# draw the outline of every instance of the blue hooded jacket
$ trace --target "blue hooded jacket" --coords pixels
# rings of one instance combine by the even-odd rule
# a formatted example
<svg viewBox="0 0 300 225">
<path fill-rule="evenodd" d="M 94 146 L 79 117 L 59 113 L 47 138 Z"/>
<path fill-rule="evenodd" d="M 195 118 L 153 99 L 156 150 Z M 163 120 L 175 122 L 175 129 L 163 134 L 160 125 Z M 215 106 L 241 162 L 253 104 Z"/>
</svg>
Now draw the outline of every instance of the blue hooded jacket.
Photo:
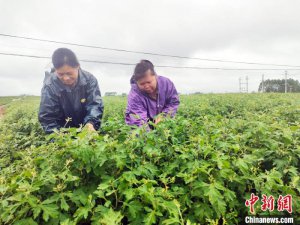
<svg viewBox="0 0 300 225">
<path fill-rule="evenodd" d="M 44 85 L 42 89 L 39 116 L 39 120 L 43 128 L 46 133 L 52 133 L 54 129 L 59 129 L 63 127 L 78 127 L 87 123 L 92 123 L 97 131 L 100 127 L 104 108 L 97 80 L 93 75 L 86 71 L 79 69 L 79 73 L 78 80 L 74 88 L 71 88 L 63 84 L 58 78 L 56 74 L 47 72 L 44 81 Z"/>
</svg>

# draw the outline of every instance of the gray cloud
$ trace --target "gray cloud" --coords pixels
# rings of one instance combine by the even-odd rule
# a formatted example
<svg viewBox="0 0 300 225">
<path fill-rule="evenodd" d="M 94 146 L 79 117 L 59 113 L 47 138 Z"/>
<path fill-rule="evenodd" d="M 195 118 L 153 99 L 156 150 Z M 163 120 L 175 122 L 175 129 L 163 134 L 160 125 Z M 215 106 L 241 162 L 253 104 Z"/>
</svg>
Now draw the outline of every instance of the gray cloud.
<svg viewBox="0 0 300 225">
<path fill-rule="evenodd" d="M 0 33 L 5 33 L 39 38 L 107 47 L 204 58 L 297 65 L 300 54 L 300 40 L 299 14 L 300 2 L 295 0 L 287 1 L 280 0 L 216 1 L 199 1 L 159 0 L 147 1 L 143 0 L 89 1 L 84 0 L 70 1 L 47 0 L 43 1 L 33 0 L 24 1 L 10 0 L 0 0 Z M 267 78 L 283 78 L 283 71 L 227 71 L 157 68 L 157 73 L 170 77 L 174 82 L 179 92 L 184 93 L 190 93 L 195 91 L 208 92 L 238 92 L 238 78 L 249 76 L 249 91 L 257 91 L 262 73 Z M 34 59 L 9 56 L 0 56 L 0 95 L 39 94 L 41 88 L 45 70 L 51 65 L 50 59 Z M 104 50 L 70 46 L 63 46 L 73 49 L 80 59 L 120 62 L 135 63 L 144 58 L 151 60 L 157 65 L 246 68 L 269 68 L 275 66 L 259 66 L 180 59 L 108 51 Z M 107 91 L 128 92 L 130 88 L 129 81 L 134 66 L 124 66 L 88 63 L 81 62 L 82 67 L 92 73 L 98 78 L 102 93 Z M 0 37 L 0 52 L 4 52 L 50 56 L 55 49 L 64 45 Z M 300 71 L 289 71 L 290 77 L 299 78 Z"/>
</svg>

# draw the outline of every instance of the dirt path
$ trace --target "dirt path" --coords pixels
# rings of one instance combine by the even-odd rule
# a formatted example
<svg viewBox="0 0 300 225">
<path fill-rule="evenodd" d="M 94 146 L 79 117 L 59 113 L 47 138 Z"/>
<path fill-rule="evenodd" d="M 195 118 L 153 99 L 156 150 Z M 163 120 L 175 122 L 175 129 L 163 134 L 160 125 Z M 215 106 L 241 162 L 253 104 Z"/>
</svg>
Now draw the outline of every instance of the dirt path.
<svg viewBox="0 0 300 225">
<path fill-rule="evenodd" d="M 5 111 L 5 107 L 4 106 L 0 106 L 0 118 L 4 115 Z"/>
</svg>

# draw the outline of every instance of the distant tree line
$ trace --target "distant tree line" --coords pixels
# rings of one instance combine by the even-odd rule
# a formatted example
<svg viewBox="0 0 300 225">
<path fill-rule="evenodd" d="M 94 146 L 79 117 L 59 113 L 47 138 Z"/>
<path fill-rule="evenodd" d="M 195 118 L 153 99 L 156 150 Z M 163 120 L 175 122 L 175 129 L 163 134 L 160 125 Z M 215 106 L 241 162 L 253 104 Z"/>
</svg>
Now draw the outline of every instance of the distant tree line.
<svg viewBox="0 0 300 225">
<path fill-rule="evenodd" d="M 118 95 L 117 92 L 105 92 L 104 96 L 117 96 Z M 125 97 L 128 95 L 126 93 L 122 93 L 121 95 L 120 93 L 120 96 Z"/>
<path fill-rule="evenodd" d="M 259 85 L 258 91 L 261 92 L 275 92 L 284 93 L 285 91 L 285 79 L 268 79 L 264 81 L 264 84 L 261 82 Z M 287 92 L 300 92 L 300 84 L 298 80 L 291 79 L 287 79 Z M 261 89 L 264 87 L 264 90 Z"/>
</svg>

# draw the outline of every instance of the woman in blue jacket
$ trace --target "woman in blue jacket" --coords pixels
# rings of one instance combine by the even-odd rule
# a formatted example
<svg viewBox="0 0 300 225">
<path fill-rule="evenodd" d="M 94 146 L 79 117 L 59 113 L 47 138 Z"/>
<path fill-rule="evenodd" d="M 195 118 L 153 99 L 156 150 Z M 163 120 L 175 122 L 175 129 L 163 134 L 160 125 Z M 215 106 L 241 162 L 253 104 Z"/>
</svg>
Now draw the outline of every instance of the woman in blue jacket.
<svg viewBox="0 0 300 225">
<path fill-rule="evenodd" d="M 100 127 L 104 108 L 97 80 L 93 75 L 88 72 L 81 69 L 77 57 L 70 49 L 64 48 L 59 48 L 52 54 L 52 61 L 54 68 L 51 73 L 47 72 L 46 73 L 41 95 L 41 100 L 39 114 L 39 120 L 43 128 L 46 133 L 51 133 L 56 129 L 58 130 L 63 127 L 75 127 L 84 126 L 89 130 L 98 130 Z"/>
</svg>

